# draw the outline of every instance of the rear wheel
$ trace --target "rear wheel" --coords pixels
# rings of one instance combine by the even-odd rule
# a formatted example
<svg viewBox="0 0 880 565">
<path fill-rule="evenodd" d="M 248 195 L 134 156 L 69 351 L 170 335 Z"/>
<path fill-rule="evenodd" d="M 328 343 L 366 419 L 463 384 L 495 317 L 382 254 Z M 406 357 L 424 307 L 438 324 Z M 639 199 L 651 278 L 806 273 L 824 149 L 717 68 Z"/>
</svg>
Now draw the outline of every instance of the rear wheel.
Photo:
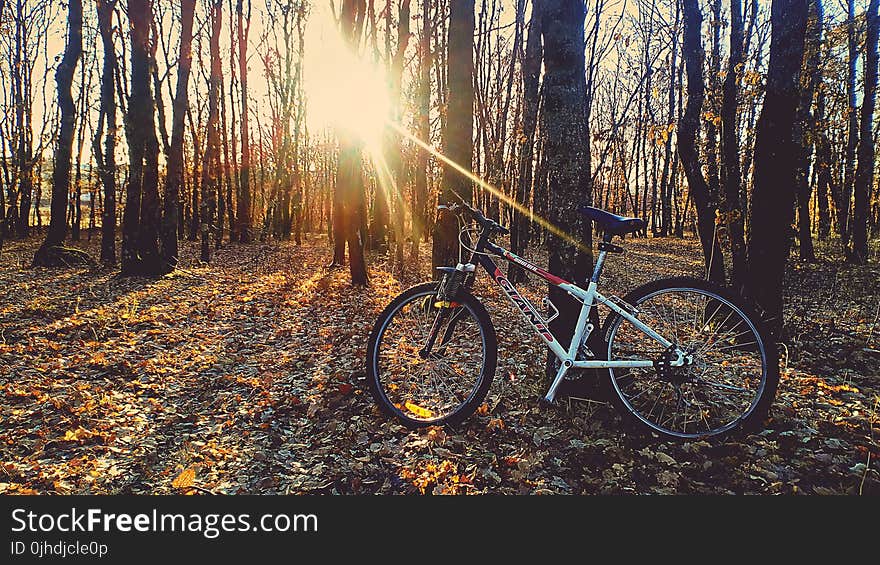
<svg viewBox="0 0 880 565">
<path fill-rule="evenodd" d="M 411 428 L 433 425 L 457 424 L 472 414 L 484 399 L 493 379 L 497 361 L 497 344 L 495 331 L 487 311 L 477 299 L 468 293 L 460 291 L 455 303 L 442 302 L 437 300 L 437 283 L 427 283 L 408 289 L 393 300 L 379 316 L 369 339 L 367 357 L 367 378 L 371 393 L 381 410 Z M 429 338 L 436 323 L 435 339 L 429 344 Z"/>
<path fill-rule="evenodd" d="M 714 284 L 697 279 L 677 278 L 652 282 L 631 292 L 624 300 L 636 308 L 637 318 L 673 343 L 688 359 L 686 366 L 670 367 L 677 355 L 672 347 L 668 351 L 658 342 L 646 335 L 618 314 L 610 315 L 605 327 L 608 360 L 655 360 L 652 368 L 609 368 L 611 398 L 624 417 L 641 428 L 669 438 L 690 439 L 723 435 L 739 429 L 751 429 L 761 423 L 774 399 L 779 379 L 778 358 L 775 344 L 759 318 L 740 296 Z"/>
</svg>

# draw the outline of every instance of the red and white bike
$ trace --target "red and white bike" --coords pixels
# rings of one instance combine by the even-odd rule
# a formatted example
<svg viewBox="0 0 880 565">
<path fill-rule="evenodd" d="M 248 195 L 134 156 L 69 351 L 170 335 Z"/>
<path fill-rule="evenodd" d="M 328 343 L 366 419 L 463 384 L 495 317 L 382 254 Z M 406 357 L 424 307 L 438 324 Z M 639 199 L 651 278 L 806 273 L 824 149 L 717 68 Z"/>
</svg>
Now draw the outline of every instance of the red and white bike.
<svg viewBox="0 0 880 565">
<path fill-rule="evenodd" d="M 554 275 L 491 242 L 493 235 L 508 233 L 506 229 L 463 201 L 444 207 L 446 213 L 455 213 L 464 224 L 463 234 L 474 221 L 478 235 L 467 262 L 443 269 L 443 279 L 409 288 L 393 300 L 378 317 L 370 336 L 367 352 L 367 373 L 370 390 L 381 410 L 409 427 L 457 424 L 472 415 L 487 395 L 497 364 L 497 336 L 488 311 L 472 293 L 477 263 L 483 267 L 559 361 L 559 369 L 543 400 L 553 403 L 560 385 L 572 369 L 606 369 L 613 402 L 626 421 L 667 438 L 690 439 L 721 435 L 760 424 L 775 396 L 779 375 L 776 345 L 754 311 L 733 291 L 696 278 L 661 279 L 637 288 L 622 299 L 603 295 L 597 288 L 607 254 L 624 251 L 612 242 L 613 238 L 645 228 L 642 219 L 621 217 L 586 205 L 579 210 L 597 224 L 604 233 L 592 276 L 585 288 Z M 504 275 L 492 257 L 508 260 L 547 280 L 583 304 L 567 349 L 550 331 L 549 323 L 559 312 L 551 302 L 544 303 L 552 314 L 545 318 Z M 600 305 L 610 309 L 599 334 L 602 349 L 586 347 L 588 338 L 600 329 L 591 324 L 591 309 Z"/>
</svg>

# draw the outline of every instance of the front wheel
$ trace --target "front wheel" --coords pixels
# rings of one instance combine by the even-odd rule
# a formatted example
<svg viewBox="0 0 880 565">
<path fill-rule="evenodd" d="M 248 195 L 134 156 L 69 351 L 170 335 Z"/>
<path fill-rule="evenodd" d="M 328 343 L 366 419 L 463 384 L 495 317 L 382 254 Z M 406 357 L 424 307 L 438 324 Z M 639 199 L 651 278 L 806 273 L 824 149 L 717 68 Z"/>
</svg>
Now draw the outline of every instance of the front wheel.
<svg viewBox="0 0 880 565">
<path fill-rule="evenodd" d="M 757 315 L 740 296 L 722 287 L 699 279 L 675 278 L 656 281 L 635 289 L 624 300 L 635 308 L 635 317 L 674 344 L 668 350 L 617 313 L 610 315 L 604 330 L 609 360 L 653 360 L 654 367 L 609 369 L 612 400 L 622 415 L 637 427 L 667 438 L 692 439 L 724 435 L 739 429 L 752 429 L 763 420 L 775 396 L 779 378 L 778 356 L 775 343 Z M 670 366 L 680 350 L 688 362 L 679 368 Z"/>
<path fill-rule="evenodd" d="M 485 397 L 493 379 L 497 361 L 497 344 L 495 331 L 488 313 L 480 302 L 467 292 L 460 291 L 455 302 L 440 301 L 437 297 L 437 283 L 426 283 L 408 289 L 392 301 L 379 316 L 370 335 L 367 352 L 367 380 L 372 396 L 382 411 L 410 428 L 459 423 L 473 413 Z"/>
</svg>

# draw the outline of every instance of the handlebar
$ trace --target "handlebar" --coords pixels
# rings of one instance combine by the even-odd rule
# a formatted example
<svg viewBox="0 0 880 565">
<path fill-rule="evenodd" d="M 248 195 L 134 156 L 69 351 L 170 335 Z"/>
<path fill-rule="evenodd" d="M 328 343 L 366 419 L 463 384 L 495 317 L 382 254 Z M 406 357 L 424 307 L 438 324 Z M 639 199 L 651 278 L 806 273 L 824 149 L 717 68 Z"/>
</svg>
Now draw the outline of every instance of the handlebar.
<svg viewBox="0 0 880 565">
<path fill-rule="evenodd" d="M 498 233 L 504 235 L 509 234 L 509 230 L 493 220 L 485 217 L 481 211 L 469 205 L 464 200 L 459 198 L 459 202 L 454 202 L 444 205 L 438 205 L 438 210 L 442 211 L 445 210 L 456 214 L 467 213 L 477 224 L 491 235 L 493 233 Z"/>
</svg>

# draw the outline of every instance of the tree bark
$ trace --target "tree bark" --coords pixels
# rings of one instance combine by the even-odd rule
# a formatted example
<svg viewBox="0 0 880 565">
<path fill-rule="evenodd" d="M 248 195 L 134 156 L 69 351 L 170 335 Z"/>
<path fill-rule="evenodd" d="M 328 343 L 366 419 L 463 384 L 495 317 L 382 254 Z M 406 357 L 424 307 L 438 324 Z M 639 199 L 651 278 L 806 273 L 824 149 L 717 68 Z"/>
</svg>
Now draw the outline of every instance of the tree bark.
<svg viewBox="0 0 880 565">
<path fill-rule="evenodd" d="M 443 136 L 443 152 L 448 159 L 470 171 L 473 165 L 473 117 L 474 95 L 473 77 L 474 67 L 474 0 L 450 0 L 450 16 L 448 34 L 447 74 L 448 86 L 447 111 Z M 458 259 L 457 220 L 451 214 L 440 214 L 434 227 L 432 257 L 432 266 L 456 265 Z M 473 197 L 473 184 L 471 179 L 455 170 L 452 166 L 443 163 L 440 203 L 456 202 L 456 195 L 470 203 Z M 440 272 L 434 269 L 433 276 L 438 277 Z"/>
<path fill-rule="evenodd" d="M 169 272 L 175 268 L 179 261 L 178 231 L 181 220 L 180 204 L 181 190 L 184 184 L 184 143 L 186 112 L 189 105 L 188 93 L 192 62 L 193 24 L 196 0 L 181 0 L 181 33 L 179 46 L 176 91 L 172 109 L 172 127 L 170 148 L 166 176 L 166 190 L 161 232 L 161 253 L 164 270 Z"/>
<path fill-rule="evenodd" d="M 75 70 L 82 53 L 82 38 L 83 6 L 81 0 L 68 0 L 68 29 L 67 44 L 61 61 L 56 71 L 57 92 L 60 115 L 60 127 L 54 165 L 50 223 L 45 241 L 34 256 L 34 265 L 49 265 L 48 251 L 53 247 L 61 246 L 65 240 L 67 229 L 66 215 L 70 185 L 71 160 L 76 122 L 76 107 L 71 91 Z"/>
<path fill-rule="evenodd" d="M 747 292 L 758 304 L 776 336 L 781 337 L 783 328 L 783 277 L 790 249 L 790 234 L 794 209 L 797 148 L 793 134 L 808 14 L 808 0 L 774 0 L 771 9 L 771 42 L 765 99 L 757 125 L 753 180 L 753 191 L 750 207 L 750 227 L 747 244 L 749 266 L 746 287 Z"/>
<path fill-rule="evenodd" d="M 722 87 L 723 93 L 721 113 L 722 171 L 722 183 L 724 187 L 724 208 L 726 216 L 726 225 L 731 246 L 730 283 L 736 289 L 741 289 L 746 268 L 746 264 L 743 217 L 741 211 L 741 179 L 738 124 L 738 105 L 739 85 L 743 64 L 743 21 L 741 0 L 730 0 L 731 25 L 729 55 L 727 73 Z"/>
<path fill-rule="evenodd" d="M 809 0 L 809 14 L 804 49 L 804 58 L 800 83 L 800 97 L 796 115 L 794 135 L 798 150 L 796 176 L 797 218 L 798 228 L 799 256 L 801 260 L 811 262 L 816 259 L 812 240 L 810 210 L 810 203 L 812 196 L 812 186 L 810 182 L 810 163 L 813 151 L 813 141 L 816 137 L 816 128 L 812 106 L 815 92 L 821 77 L 819 59 L 822 38 L 823 14 L 821 0 Z"/>
<path fill-rule="evenodd" d="M 865 265 L 868 261 L 869 256 L 868 239 L 868 217 L 871 195 L 874 183 L 875 155 L 875 144 L 873 126 L 878 78 L 878 33 L 880 29 L 880 14 L 878 14 L 878 0 L 870 0 L 866 15 L 865 66 L 864 92 L 861 113 L 858 153 L 858 163 L 855 175 L 855 189 L 852 222 L 852 244 L 847 254 L 847 259 L 850 263 Z"/>
<path fill-rule="evenodd" d="M 156 275 L 162 272 L 158 248 L 158 141 L 155 131 L 154 107 L 150 81 L 150 34 L 152 18 L 152 0 L 128 0 L 128 12 L 131 25 L 131 92 L 127 110 L 127 135 L 129 142 L 129 174 L 123 218 L 121 260 L 121 272 L 122 276 L 137 275 Z"/>
<path fill-rule="evenodd" d="M 118 70 L 113 33 L 113 16 L 118 0 L 99 0 L 97 4 L 98 27 L 103 47 L 103 64 L 101 84 L 101 119 L 106 120 L 107 129 L 102 152 L 100 141 L 100 127 L 93 146 L 103 189 L 101 258 L 101 262 L 106 265 L 116 265 L 116 251 L 115 247 L 116 231 L 116 161 L 115 157 L 117 128 L 117 111 L 114 87 Z"/>
<path fill-rule="evenodd" d="M 219 44 L 222 27 L 222 0 L 215 0 L 212 5 L 210 48 L 210 57 L 211 71 L 209 81 L 209 103 L 205 153 L 202 166 L 200 216 L 201 248 L 200 261 L 209 262 L 211 257 L 210 237 L 216 209 L 216 196 L 219 188 L 220 158 L 219 100 L 222 77 L 222 64 Z"/>
<path fill-rule="evenodd" d="M 591 224 L 578 210 L 578 205 L 592 202 L 591 174 L 587 152 L 589 148 L 589 128 L 586 111 L 587 90 L 584 45 L 584 22 L 586 13 L 584 3 L 578 0 L 553 0 L 542 3 L 542 25 L 544 74 L 541 125 L 547 161 L 547 179 L 550 199 L 549 220 L 566 238 L 552 229 L 548 235 L 549 271 L 576 284 L 584 285 L 592 269 Z M 580 311 L 580 303 L 558 287 L 550 285 L 549 298 L 560 311 L 560 315 L 550 323 L 550 329 L 563 346 L 567 347 Z M 548 377 L 555 375 L 555 356 L 550 354 L 547 361 Z"/>
<path fill-rule="evenodd" d="M 515 189 L 515 201 L 528 209 L 533 179 L 535 135 L 537 127 L 539 106 L 539 89 L 542 60 L 542 28 L 541 24 L 542 2 L 533 2 L 531 20 L 522 63 L 523 97 L 523 116 L 522 137 L 516 142 L 520 144 L 517 168 L 518 172 Z M 511 249 L 514 253 L 522 254 L 528 245 L 530 233 L 529 217 L 519 208 L 515 208 L 511 228 Z M 513 283 L 524 281 L 525 274 L 522 269 L 510 262 L 509 277 Z"/>
<path fill-rule="evenodd" d="M 683 0 L 684 31 L 682 49 L 682 54 L 685 61 L 687 78 L 687 103 L 678 127 L 678 149 L 689 188 L 689 192 L 696 208 L 698 230 L 709 280 L 721 283 L 725 282 L 724 267 L 722 253 L 718 240 L 715 236 L 715 214 L 717 194 L 712 193 L 701 169 L 696 143 L 696 139 L 704 98 L 703 66 L 704 52 L 701 40 L 702 16 L 700 12 L 698 0 Z"/>
<path fill-rule="evenodd" d="M 430 0 L 422 0 L 422 25 L 419 49 L 418 113 L 416 120 L 419 139 L 429 146 L 431 145 L 430 124 L 431 93 L 431 33 Z M 417 152 L 412 214 L 412 262 L 417 263 L 419 246 L 421 239 L 427 236 L 426 223 L 427 214 L 429 153 L 426 149 L 419 147 Z"/>
<path fill-rule="evenodd" d="M 236 215 L 237 225 L 236 231 L 241 243 L 249 243 L 252 239 L 252 221 L 250 177 L 250 147 L 247 51 L 251 17 L 251 1 L 248 0 L 246 18 L 243 7 L 243 0 L 238 0 L 236 5 L 239 55 L 238 61 L 241 85 L 241 138 L 240 189 L 237 202 L 237 211 Z"/>
</svg>

